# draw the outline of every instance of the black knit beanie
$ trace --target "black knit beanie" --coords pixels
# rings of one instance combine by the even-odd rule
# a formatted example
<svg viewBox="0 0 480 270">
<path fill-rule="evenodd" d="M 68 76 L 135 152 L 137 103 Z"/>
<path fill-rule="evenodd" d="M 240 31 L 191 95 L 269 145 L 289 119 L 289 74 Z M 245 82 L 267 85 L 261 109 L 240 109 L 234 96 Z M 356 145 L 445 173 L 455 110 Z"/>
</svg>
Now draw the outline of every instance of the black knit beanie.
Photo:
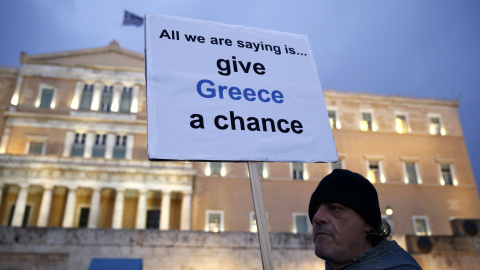
<svg viewBox="0 0 480 270">
<path fill-rule="evenodd" d="M 365 178 L 359 174 L 343 169 L 335 169 L 332 173 L 323 178 L 312 195 L 309 204 L 309 217 L 312 224 L 315 213 L 314 208 L 325 202 L 333 202 L 342 204 L 356 211 L 364 220 L 376 230 L 379 230 L 382 224 L 381 219 L 381 214 L 379 206 L 378 196 L 374 186 Z"/>
</svg>

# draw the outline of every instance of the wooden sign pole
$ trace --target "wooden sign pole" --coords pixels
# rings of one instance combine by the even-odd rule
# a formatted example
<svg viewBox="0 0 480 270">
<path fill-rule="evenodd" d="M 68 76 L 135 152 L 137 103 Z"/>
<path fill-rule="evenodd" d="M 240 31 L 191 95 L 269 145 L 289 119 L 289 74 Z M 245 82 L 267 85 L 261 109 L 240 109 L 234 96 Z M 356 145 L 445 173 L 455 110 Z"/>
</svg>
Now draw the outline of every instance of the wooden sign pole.
<svg viewBox="0 0 480 270">
<path fill-rule="evenodd" d="M 268 230 L 268 226 L 261 187 L 261 184 L 257 164 L 256 162 L 248 162 L 248 167 L 249 171 L 252 194 L 256 219 L 257 227 L 257 231 L 259 239 L 262 260 L 263 270 L 274 270 L 273 262 L 271 254 L 271 247 L 269 234 Z"/>
</svg>

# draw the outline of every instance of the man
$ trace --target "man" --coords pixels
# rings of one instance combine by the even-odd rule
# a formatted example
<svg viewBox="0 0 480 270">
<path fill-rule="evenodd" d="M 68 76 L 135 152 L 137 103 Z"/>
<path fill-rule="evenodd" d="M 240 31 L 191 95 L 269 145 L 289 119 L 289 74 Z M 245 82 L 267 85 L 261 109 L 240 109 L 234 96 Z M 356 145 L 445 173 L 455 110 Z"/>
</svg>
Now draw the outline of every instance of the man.
<svg viewBox="0 0 480 270">
<path fill-rule="evenodd" d="M 396 242 L 386 239 L 391 233 L 388 223 L 385 228 L 382 223 L 377 193 L 373 185 L 361 175 L 342 169 L 335 169 L 332 173 L 326 176 L 319 184 L 311 197 L 309 205 L 309 217 L 313 227 L 313 240 L 315 244 L 315 254 L 326 261 L 326 270 L 346 269 L 350 270 L 363 269 L 422 269 L 413 257 L 400 247 Z"/>
</svg>

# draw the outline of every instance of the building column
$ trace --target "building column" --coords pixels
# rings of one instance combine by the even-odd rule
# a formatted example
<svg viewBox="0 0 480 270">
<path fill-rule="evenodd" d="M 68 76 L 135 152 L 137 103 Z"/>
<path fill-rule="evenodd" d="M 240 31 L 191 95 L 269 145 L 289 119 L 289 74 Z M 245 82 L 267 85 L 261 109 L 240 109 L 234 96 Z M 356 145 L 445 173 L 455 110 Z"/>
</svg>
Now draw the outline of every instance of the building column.
<svg viewBox="0 0 480 270">
<path fill-rule="evenodd" d="M 91 158 L 92 156 L 93 147 L 95 142 L 95 133 L 91 132 L 88 132 L 86 135 L 86 139 L 84 147 L 84 152 L 83 157 L 86 158 Z"/>
<path fill-rule="evenodd" d="M 105 149 L 105 158 L 108 159 L 112 159 L 113 155 L 114 145 L 115 147 L 115 141 L 116 135 L 114 134 L 109 133 L 108 135 L 107 133 L 107 139 Z"/>
<path fill-rule="evenodd" d="M 71 152 L 72 145 L 74 141 L 75 135 L 76 134 L 72 131 L 67 131 L 66 134 L 64 146 L 63 153 L 63 157 L 67 157 L 70 156 Z"/>
<path fill-rule="evenodd" d="M 94 111 L 98 111 L 99 109 L 103 87 L 103 85 L 99 83 L 95 83 L 92 97 L 91 110 Z"/>
<path fill-rule="evenodd" d="M 183 230 L 190 230 L 191 207 L 191 193 L 183 193 L 182 203 L 181 214 L 181 220 L 180 229 Z"/>
<path fill-rule="evenodd" d="M 146 216 L 147 196 L 147 190 L 139 190 L 139 195 L 137 207 L 136 227 L 136 229 L 145 229 L 146 225 Z"/>
<path fill-rule="evenodd" d="M 127 141 L 126 146 L 125 159 L 131 160 L 133 156 L 134 140 L 134 136 L 133 134 L 129 134 L 128 136 L 127 134 Z"/>
<path fill-rule="evenodd" d="M 79 81 L 76 84 L 75 90 L 74 92 L 74 96 L 71 103 L 71 109 L 76 110 L 78 110 L 84 85 L 84 83 Z"/>
<path fill-rule="evenodd" d="M 11 127 L 5 127 L 3 132 L 2 139 L 0 143 L 0 154 L 2 154 L 6 153 L 6 149 L 8 144 L 10 132 L 11 132 Z"/>
<path fill-rule="evenodd" d="M 62 227 L 68 228 L 73 227 L 74 215 L 75 211 L 76 199 L 77 191 L 77 187 L 71 187 L 73 188 L 68 188 L 68 192 L 67 197 L 65 209 L 63 218 Z"/>
<path fill-rule="evenodd" d="M 114 208 L 113 215 L 112 228 L 115 229 L 121 229 L 122 227 L 123 216 L 124 200 L 124 190 L 122 189 L 117 189 L 116 192 Z"/>
<path fill-rule="evenodd" d="M 13 217 L 11 225 L 13 226 L 20 227 L 22 226 L 22 222 L 24 217 L 27 200 L 28 195 L 28 191 L 29 185 L 27 184 L 20 184 L 20 190 L 17 196 Z"/>
<path fill-rule="evenodd" d="M 112 112 L 118 112 L 119 110 L 120 103 L 123 85 L 115 84 L 112 98 L 111 109 Z"/>
<path fill-rule="evenodd" d="M 170 219 L 169 221 L 170 213 L 171 193 L 172 192 L 162 192 L 161 205 L 161 209 L 160 226 L 160 230 L 167 230 L 169 229 L 169 225 Z"/>
<path fill-rule="evenodd" d="M 130 110 L 131 113 L 136 113 L 138 112 L 139 94 L 139 85 L 134 85 L 136 86 L 133 86 L 131 107 Z"/>
<path fill-rule="evenodd" d="M 92 193 L 91 199 L 89 216 L 88 223 L 88 228 L 97 228 L 98 226 L 99 211 L 101 196 L 101 189 L 99 188 L 93 188 Z"/>
<path fill-rule="evenodd" d="M 0 154 L 5 154 L 7 151 L 8 140 L 10 137 L 10 131 L 13 129 L 10 127 L 5 127 L 3 130 L 2 141 L 0 143 Z"/>
<path fill-rule="evenodd" d="M 49 217 L 52 198 L 52 194 L 53 186 L 43 186 L 43 193 L 40 208 L 39 216 L 37 222 L 37 226 L 40 227 L 44 227 L 48 226 L 48 221 Z"/>
</svg>

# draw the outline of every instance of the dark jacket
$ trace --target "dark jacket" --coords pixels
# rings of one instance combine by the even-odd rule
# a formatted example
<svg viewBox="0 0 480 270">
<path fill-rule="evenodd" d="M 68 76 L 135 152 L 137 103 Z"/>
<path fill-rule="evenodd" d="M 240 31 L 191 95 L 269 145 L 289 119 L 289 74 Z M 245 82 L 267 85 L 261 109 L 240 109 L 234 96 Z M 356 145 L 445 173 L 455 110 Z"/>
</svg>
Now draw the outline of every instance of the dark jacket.
<svg viewBox="0 0 480 270">
<path fill-rule="evenodd" d="M 361 254 L 350 263 L 339 268 L 343 270 L 376 270 L 395 269 L 416 270 L 420 270 L 422 269 L 412 256 L 403 249 L 394 241 L 384 239 L 375 247 Z M 333 269 L 330 264 L 326 261 L 326 270 L 331 270 Z"/>
</svg>

